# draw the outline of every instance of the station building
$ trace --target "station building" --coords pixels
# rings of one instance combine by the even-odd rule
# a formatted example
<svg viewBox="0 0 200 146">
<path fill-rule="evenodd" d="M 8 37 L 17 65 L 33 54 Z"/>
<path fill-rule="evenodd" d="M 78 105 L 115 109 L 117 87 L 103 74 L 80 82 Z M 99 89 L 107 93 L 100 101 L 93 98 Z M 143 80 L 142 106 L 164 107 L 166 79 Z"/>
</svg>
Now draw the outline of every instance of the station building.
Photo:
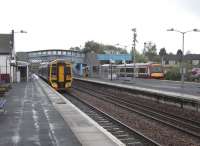
<svg viewBox="0 0 200 146">
<path fill-rule="evenodd" d="M 0 34 L 0 82 L 12 82 L 16 80 L 15 76 L 16 70 L 15 52 L 14 47 L 14 36 L 13 32 L 12 34 Z"/>
</svg>

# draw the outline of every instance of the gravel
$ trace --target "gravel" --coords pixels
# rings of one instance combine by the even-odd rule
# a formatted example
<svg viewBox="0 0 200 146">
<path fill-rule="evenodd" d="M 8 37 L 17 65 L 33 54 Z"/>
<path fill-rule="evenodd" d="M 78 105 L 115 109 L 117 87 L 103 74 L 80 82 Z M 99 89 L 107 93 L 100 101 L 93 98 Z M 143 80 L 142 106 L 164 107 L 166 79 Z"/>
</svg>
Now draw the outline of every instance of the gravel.
<svg viewBox="0 0 200 146">
<path fill-rule="evenodd" d="M 200 146 L 200 140 L 195 138 L 191 136 L 160 123 L 142 116 L 132 112 L 126 110 L 113 104 L 103 101 L 92 96 L 78 91 L 73 89 L 72 92 L 73 95 L 85 100 L 91 104 L 95 106 L 114 117 L 131 127 L 139 131 L 145 135 L 153 139 L 162 145 L 171 146 Z M 130 92 L 121 91 L 118 89 L 108 89 L 108 87 L 105 88 L 101 86 L 98 86 L 99 90 L 104 90 L 104 92 L 110 92 L 114 95 L 122 96 L 123 98 L 128 100 L 132 100 L 135 102 L 141 102 L 146 105 L 151 106 L 158 110 L 162 110 L 163 111 L 168 112 L 191 119 L 200 119 L 200 114 L 197 112 L 189 110 L 179 108 L 175 106 L 159 103 L 161 104 L 158 104 L 150 100 L 144 99 L 129 93 Z M 74 86 L 83 85 L 83 84 L 88 87 L 91 86 L 91 84 L 79 82 L 80 81 L 74 81 Z M 94 85 L 92 85 L 94 89 L 95 88 Z"/>
</svg>

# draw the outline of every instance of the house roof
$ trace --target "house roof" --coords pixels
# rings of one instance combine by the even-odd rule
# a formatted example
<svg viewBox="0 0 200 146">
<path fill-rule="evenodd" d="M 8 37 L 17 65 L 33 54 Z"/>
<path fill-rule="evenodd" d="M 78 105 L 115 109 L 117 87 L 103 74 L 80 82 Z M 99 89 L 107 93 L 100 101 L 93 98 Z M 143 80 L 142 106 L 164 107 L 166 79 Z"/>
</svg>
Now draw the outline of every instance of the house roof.
<svg viewBox="0 0 200 146">
<path fill-rule="evenodd" d="M 187 54 L 186 56 L 185 54 L 185 59 L 188 60 L 200 60 L 200 54 Z"/>
<path fill-rule="evenodd" d="M 184 56 L 184 60 L 200 60 L 200 54 L 187 54 Z M 169 54 L 169 55 L 164 56 L 164 60 L 173 60 L 177 61 L 181 59 L 181 57 L 176 55 Z"/>
<path fill-rule="evenodd" d="M 170 54 L 169 55 L 165 55 L 163 59 L 166 60 L 180 60 L 181 58 L 179 56 Z"/>
<path fill-rule="evenodd" d="M 12 35 L 10 34 L 0 34 L 0 54 L 10 54 L 12 51 Z"/>
</svg>

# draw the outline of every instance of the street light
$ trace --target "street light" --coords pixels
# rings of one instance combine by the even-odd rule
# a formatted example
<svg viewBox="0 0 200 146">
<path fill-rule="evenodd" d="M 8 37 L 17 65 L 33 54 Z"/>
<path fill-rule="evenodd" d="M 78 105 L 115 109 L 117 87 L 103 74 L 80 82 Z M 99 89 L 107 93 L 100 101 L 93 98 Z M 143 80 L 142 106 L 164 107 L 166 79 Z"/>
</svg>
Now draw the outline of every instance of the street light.
<svg viewBox="0 0 200 146">
<path fill-rule="evenodd" d="M 17 31 L 12 30 L 11 33 L 11 43 L 12 47 L 11 45 L 12 48 L 11 48 L 13 52 L 14 48 L 14 34 L 17 33 L 27 33 L 27 31 L 22 30 L 15 32 Z"/>
<path fill-rule="evenodd" d="M 22 30 L 18 31 L 20 32 L 15 32 L 13 29 L 11 32 L 10 45 L 10 50 L 13 51 L 14 47 L 14 33 L 28 33 L 26 31 Z M 7 62 L 9 58 L 11 64 L 12 56 L 12 52 L 11 55 L 10 53 L 8 57 L 6 57 L 6 75 L 7 73 Z M 10 74 L 11 72 L 11 67 L 10 69 Z"/>
<path fill-rule="evenodd" d="M 124 64 L 125 66 L 124 74 L 126 78 L 127 75 L 126 74 L 126 56 L 125 58 L 121 58 L 122 60 L 122 64 Z M 115 43 L 115 45 L 120 47 L 120 45 L 122 49 L 123 47 L 125 51 L 126 50 L 128 46 L 119 44 L 118 42 L 116 45 Z"/>
<path fill-rule="evenodd" d="M 10 61 L 10 75 L 11 73 L 11 62 L 15 62 L 14 63 L 16 62 L 11 60 L 15 60 L 15 58 L 11 55 L 14 54 L 14 34 L 17 33 L 26 33 L 28 32 L 23 30 L 17 31 L 12 30 L 11 33 L 11 41 L 10 39 L 11 48 Z M 14 65 L 13 67 L 13 82 L 14 80 Z M 7 65 L 7 60 L 6 62 L 6 67 Z M 7 71 L 6 70 L 6 72 L 7 72 Z"/>
<path fill-rule="evenodd" d="M 184 40 L 185 34 L 189 32 L 194 32 L 192 31 L 196 32 L 200 32 L 200 30 L 195 28 L 195 29 L 190 30 L 186 31 L 180 31 L 173 28 L 169 29 L 166 30 L 168 31 L 174 31 L 182 34 L 182 54 L 180 66 L 181 68 L 181 87 L 184 87 L 184 77 L 183 68 L 184 54 Z"/>
</svg>

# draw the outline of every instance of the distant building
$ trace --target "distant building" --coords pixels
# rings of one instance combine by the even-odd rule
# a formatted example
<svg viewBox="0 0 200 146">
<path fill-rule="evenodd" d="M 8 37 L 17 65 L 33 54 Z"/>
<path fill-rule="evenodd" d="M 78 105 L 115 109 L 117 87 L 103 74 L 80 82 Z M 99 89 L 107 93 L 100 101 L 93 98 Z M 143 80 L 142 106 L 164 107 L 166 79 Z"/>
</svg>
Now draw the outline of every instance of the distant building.
<svg viewBox="0 0 200 146">
<path fill-rule="evenodd" d="M 72 63 L 75 64 L 79 63 L 83 63 L 83 62 L 85 55 L 85 54 L 80 51 L 71 50 L 59 49 L 49 49 L 47 50 L 41 50 L 25 52 L 17 52 L 17 60 L 22 61 L 24 61 L 30 63 L 30 71 L 33 72 L 37 73 L 38 69 L 40 65 L 40 63 L 44 62 L 48 62 L 57 59 L 63 59 L 67 60 Z"/>
<path fill-rule="evenodd" d="M 82 74 L 82 70 L 84 66 L 88 66 L 91 74 L 97 70 L 101 64 L 110 63 L 110 61 L 117 63 L 121 63 L 125 61 L 127 62 L 131 61 L 131 55 L 129 54 L 104 54 L 88 53 L 84 54 L 83 52 L 79 51 L 72 50 L 56 49 L 51 49 L 47 50 L 42 50 L 26 52 L 17 52 L 17 60 L 27 62 L 31 64 L 30 66 L 30 70 L 33 72 L 37 73 L 37 71 L 39 67 L 41 62 L 48 62 L 57 59 L 65 59 L 69 61 L 73 64 L 73 72 L 80 75 Z"/>
<path fill-rule="evenodd" d="M 192 66 L 196 67 L 196 66 L 200 67 L 200 54 L 188 54 L 184 56 L 184 61 L 191 65 Z M 173 54 L 164 56 L 164 65 L 175 65 L 179 64 L 179 63 L 181 59 L 181 57 L 176 55 L 171 55 Z"/>
<path fill-rule="evenodd" d="M 51 61 L 57 59 L 65 59 L 71 62 L 83 62 L 83 59 L 85 54 L 79 51 L 70 50 L 60 49 L 50 49 L 46 50 L 42 50 L 34 51 L 27 52 L 28 58 L 28 62 L 33 63 L 38 63 Z"/>
</svg>

